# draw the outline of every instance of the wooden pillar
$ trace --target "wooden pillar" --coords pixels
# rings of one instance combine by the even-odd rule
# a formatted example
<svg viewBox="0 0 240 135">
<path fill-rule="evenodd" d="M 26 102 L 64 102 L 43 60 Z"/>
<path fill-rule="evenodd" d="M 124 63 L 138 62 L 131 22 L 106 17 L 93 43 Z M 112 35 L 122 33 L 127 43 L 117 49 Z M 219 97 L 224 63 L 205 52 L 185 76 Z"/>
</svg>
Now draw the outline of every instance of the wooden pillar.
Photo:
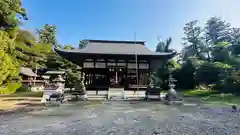
<svg viewBox="0 0 240 135">
<path fill-rule="evenodd" d="M 137 84 L 139 87 L 140 79 L 140 73 L 141 75 L 139 68 L 139 62 L 140 60 L 138 58 L 137 62 L 137 66 L 138 78 L 137 76 L 138 80 L 138 84 Z"/>
<path fill-rule="evenodd" d="M 118 83 L 118 70 L 119 69 L 115 68 L 115 82 Z"/>
<path fill-rule="evenodd" d="M 94 66 L 92 74 L 92 80 L 91 78 L 92 83 L 94 86 L 95 89 L 96 87 L 96 81 L 95 83 L 96 78 L 95 74 L 96 66 L 96 58 L 93 59 Z"/>
<path fill-rule="evenodd" d="M 147 60 L 148 65 L 148 69 L 147 74 L 148 72 L 148 77 L 146 78 L 150 78 L 150 73 L 151 73 L 150 69 L 151 71 L 150 64 L 150 60 Z M 147 85 L 149 85 L 150 81 L 151 80 L 147 79 Z"/>
<path fill-rule="evenodd" d="M 126 61 L 126 70 L 125 83 L 126 83 L 125 86 L 127 86 L 126 89 L 129 89 L 129 82 L 128 69 L 128 59 L 126 59 L 125 63 Z"/>
<path fill-rule="evenodd" d="M 105 58 L 105 67 L 107 70 L 107 77 L 106 75 L 108 83 L 108 88 L 110 84 L 110 82 L 109 78 L 110 80 L 109 75 L 109 69 L 107 65 L 108 59 L 109 58 Z"/>
</svg>

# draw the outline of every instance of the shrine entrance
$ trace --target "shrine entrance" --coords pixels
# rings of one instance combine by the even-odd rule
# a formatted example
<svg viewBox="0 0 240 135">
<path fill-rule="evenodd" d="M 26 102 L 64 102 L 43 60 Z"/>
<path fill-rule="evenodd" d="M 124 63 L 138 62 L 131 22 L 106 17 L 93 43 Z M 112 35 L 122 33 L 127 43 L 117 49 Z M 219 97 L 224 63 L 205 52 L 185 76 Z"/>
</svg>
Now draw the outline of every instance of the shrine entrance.
<svg viewBox="0 0 240 135">
<path fill-rule="evenodd" d="M 109 67 L 109 88 L 124 88 L 125 81 L 126 79 L 125 80 L 126 69 L 121 67 Z"/>
</svg>

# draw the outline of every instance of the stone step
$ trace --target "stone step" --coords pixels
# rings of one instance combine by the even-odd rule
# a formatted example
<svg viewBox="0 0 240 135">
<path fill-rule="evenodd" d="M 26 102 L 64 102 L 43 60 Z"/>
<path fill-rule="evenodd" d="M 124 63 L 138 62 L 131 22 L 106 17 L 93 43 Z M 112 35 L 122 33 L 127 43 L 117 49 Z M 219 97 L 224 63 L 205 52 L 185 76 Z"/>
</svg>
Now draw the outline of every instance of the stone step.
<svg viewBox="0 0 240 135">
<path fill-rule="evenodd" d="M 109 91 L 124 91 L 124 89 L 120 88 L 109 88 Z"/>
<path fill-rule="evenodd" d="M 110 96 L 109 98 L 110 100 L 117 99 L 124 99 L 123 96 Z"/>
<path fill-rule="evenodd" d="M 106 100 L 107 98 L 107 96 L 88 96 L 88 98 L 86 99 L 91 100 Z"/>
<path fill-rule="evenodd" d="M 108 93 L 112 95 L 113 94 L 118 94 L 116 95 L 120 94 L 123 95 L 125 93 L 121 92 L 110 92 Z"/>
<path fill-rule="evenodd" d="M 107 99 L 108 96 L 106 95 L 87 95 L 87 98 L 103 98 Z"/>
</svg>

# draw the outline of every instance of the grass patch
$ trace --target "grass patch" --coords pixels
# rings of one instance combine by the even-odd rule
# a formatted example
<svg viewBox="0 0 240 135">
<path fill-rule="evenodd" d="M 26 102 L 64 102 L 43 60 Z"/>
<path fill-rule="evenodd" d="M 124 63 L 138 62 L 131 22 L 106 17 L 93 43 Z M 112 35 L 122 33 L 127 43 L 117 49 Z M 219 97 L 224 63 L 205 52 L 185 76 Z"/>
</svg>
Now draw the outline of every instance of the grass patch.
<svg viewBox="0 0 240 135">
<path fill-rule="evenodd" d="M 190 96 L 201 97 L 205 97 L 209 96 L 213 94 L 217 94 L 219 93 L 215 91 L 211 91 L 201 90 L 196 89 L 194 90 L 190 90 L 184 91 L 184 96 Z"/>
<path fill-rule="evenodd" d="M 202 101 L 209 102 L 217 102 L 221 103 L 234 104 L 238 104 L 239 106 L 240 102 L 240 96 L 238 96 L 231 94 L 215 94 L 211 95 L 207 97 L 201 98 L 204 100 Z"/>
<path fill-rule="evenodd" d="M 19 93 L 15 93 L 6 95 L 0 95 L 0 97 L 42 97 L 43 96 L 43 92 L 17 92 Z"/>
<path fill-rule="evenodd" d="M 202 99 L 202 101 L 207 102 L 216 102 L 220 103 L 235 104 L 240 104 L 240 96 L 239 96 L 232 94 L 228 93 L 228 94 L 221 93 L 214 91 L 210 91 L 202 90 L 194 89 L 196 90 L 192 90 L 184 91 L 184 96 L 189 97 L 198 97 Z"/>
</svg>

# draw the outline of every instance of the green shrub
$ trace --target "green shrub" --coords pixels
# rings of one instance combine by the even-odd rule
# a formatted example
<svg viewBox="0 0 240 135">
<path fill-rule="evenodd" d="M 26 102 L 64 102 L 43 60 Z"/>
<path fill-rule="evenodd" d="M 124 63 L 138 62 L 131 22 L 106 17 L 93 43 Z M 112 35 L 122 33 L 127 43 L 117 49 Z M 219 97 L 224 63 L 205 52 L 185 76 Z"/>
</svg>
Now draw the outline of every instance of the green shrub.
<svg viewBox="0 0 240 135">
<path fill-rule="evenodd" d="M 176 70 L 172 72 L 173 78 L 174 78 L 178 81 L 175 83 L 177 88 L 182 89 L 194 89 L 196 86 L 195 73 L 198 63 L 196 63 L 197 61 L 192 59 L 188 59 L 182 66 L 180 69 L 176 69 Z"/>
<path fill-rule="evenodd" d="M 228 75 L 226 75 L 226 77 L 218 83 L 217 82 L 215 90 L 216 89 L 220 91 L 225 93 L 229 93 L 240 94 L 240 71 L 233 71 Z"/>
<path fill-rule="evenodd" d="M 16 92 L 31 92 L 31 87 L 30 87 L 27 85 L 22 85 L 19 89 L 18 88 Z"/>
<path fill-rule="evenodd" d="M 18 89 L 23 85 L 20 83 L 9 83 L 7 87 L 3 88 L 0 88 L 0 94 L 8 94 L 15 93 L 17 89 Z"/>
<path fill-rule="evenodd" d="M 16 95 L 14 96 L 23 97 L 42 97 L 43 96 L 43 92 L 20 92 L 13 95 Z"/>
<path fill-rule="evenodd" d="M 0 99 L 2 97 L 42 97 L 43 96 L 43 92 L 16 92 L 18 93 L 14 93 L 6 95 L 0 95 Z"/>
</svg>

